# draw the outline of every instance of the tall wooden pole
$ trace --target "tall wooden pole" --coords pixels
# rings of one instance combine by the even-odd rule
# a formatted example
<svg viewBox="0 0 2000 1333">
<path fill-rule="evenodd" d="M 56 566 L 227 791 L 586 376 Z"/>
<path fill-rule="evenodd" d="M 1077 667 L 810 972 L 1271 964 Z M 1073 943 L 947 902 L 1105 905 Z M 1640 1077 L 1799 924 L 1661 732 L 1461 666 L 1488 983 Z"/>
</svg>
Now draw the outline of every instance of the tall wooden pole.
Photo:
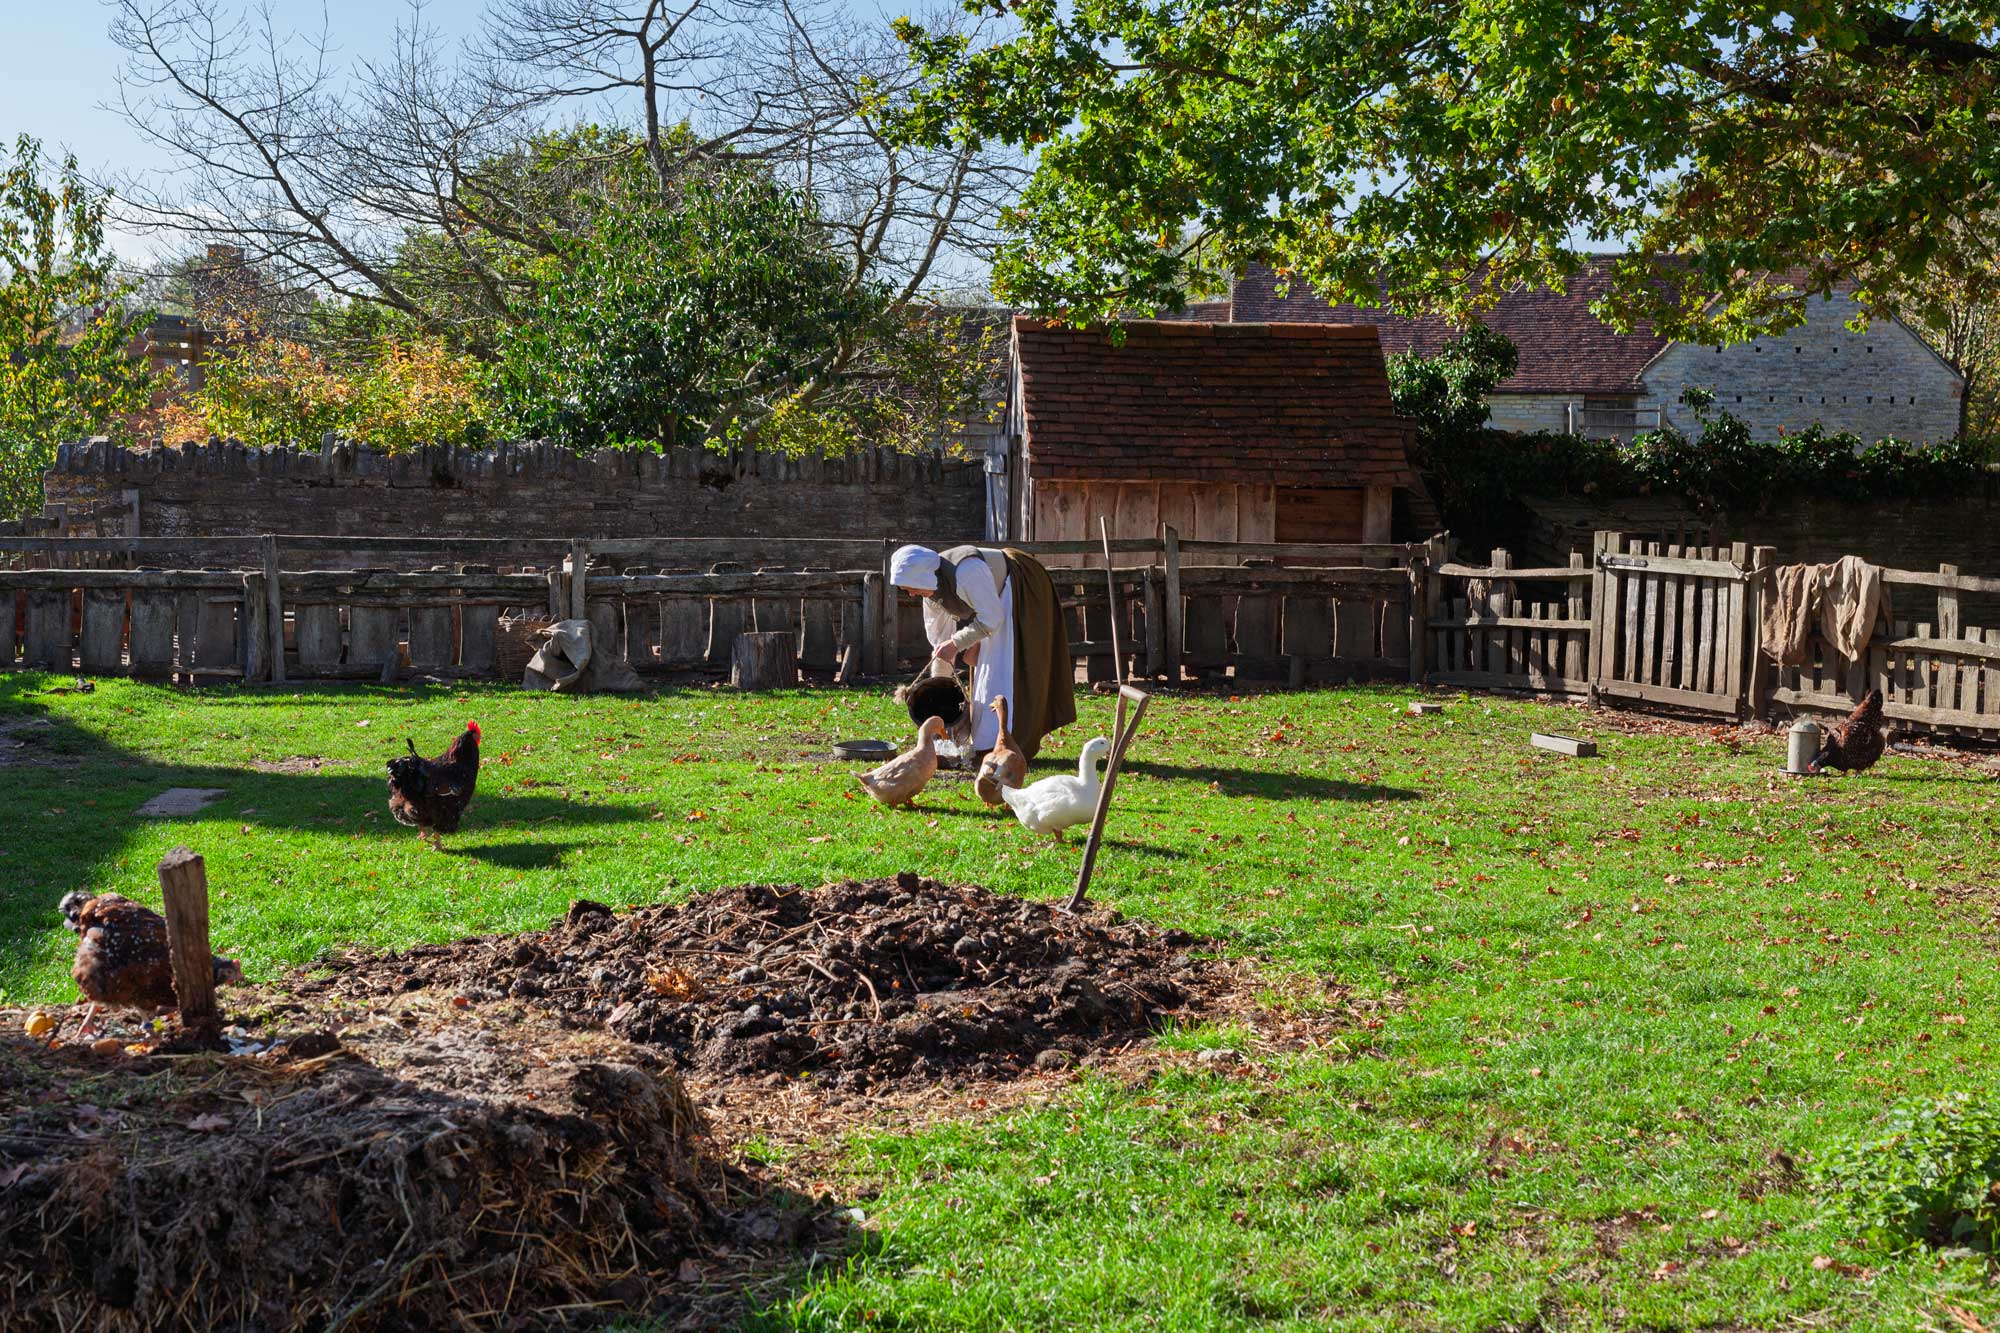
<svg viewBox="0 0 2000 1333">
<path fill-rule="evenodd" d="M 175 848 L 157 866 L 163 896 L 171 966 L 183 1028 L 212 1031 L 221 1025 L 215 994 L 214 973 L 209 937 L 208 895 L 204 859 L 185 846 Z"/>
<path fill-rule="evenodd" d="M 1119 629 L 1120 609 L 1109 541 L 1107 520 L 1100 514 L 1100 530 L 1107 582 L 1107 598 L 1113 650 L 1114 683 L 1122 686 L 1124 681 L 1124 667 Z"/>
<path fill-rule="evenodd" d="M 1150 695 L 1130 685 L 1122 685 L 1119 692 L 1114 723 L 1114 735 L 1075 889 L 1063 910 L 1073 913 L 1080 910 L 1085 901 L 1117 776 L 1126 750 L 1150 699 Z M 1126 718 L 1127 700 L 1136 703 L 1128 724 Z"/>
</svg>

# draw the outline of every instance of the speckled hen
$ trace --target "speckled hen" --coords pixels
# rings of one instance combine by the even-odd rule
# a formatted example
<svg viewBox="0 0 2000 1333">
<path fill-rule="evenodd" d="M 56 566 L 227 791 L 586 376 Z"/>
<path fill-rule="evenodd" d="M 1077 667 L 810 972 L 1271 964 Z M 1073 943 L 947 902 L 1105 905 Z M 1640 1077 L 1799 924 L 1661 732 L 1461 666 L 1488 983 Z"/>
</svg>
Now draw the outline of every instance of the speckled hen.
<svg viewBox="0 0 2000 1333">
<path fill-rule="evenodd" d="M 67 926 L 81 935 L 71 974 L 85 998 L 95 1003 L 153 1009 L 173 1007 L 176 1003 L 166 925 L 163 916 L 140 904 L 115 893 L 94 894 L 74 892 L 65 896 L 59 907 Z M 239 963 L 227 958 L 212 958 L 216 984 L 240 984 L 243 976 Z"/>
</svg>

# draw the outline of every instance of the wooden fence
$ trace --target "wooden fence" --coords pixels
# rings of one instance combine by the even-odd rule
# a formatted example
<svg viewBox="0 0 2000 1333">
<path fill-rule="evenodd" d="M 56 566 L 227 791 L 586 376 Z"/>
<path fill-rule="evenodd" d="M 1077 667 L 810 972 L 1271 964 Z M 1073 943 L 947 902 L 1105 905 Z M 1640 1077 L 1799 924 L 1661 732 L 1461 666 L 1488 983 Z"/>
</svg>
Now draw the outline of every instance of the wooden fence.
<svg viewBox="0 0 2000 1333">
<path fill-rule="evenodd" d="M 1026 547 L 1050 566 L 1077 661 L 1090 679 L 1259 678 L 1296 684 L 1378 679 L 1564 694 L 1738 719 L 1776 707 L 1841 714 L 1873 686 L 1883 689 L 1890 720 L 1937 733 L 2000 738 L 2000 629 L 1963 624 L 1964 601 L 2000 595 L 2000 578 L 1939 571 L 1884 570 L 1899 616 L 1858 661 L 1841 661 L 1816 637 L 1804 665 L 1775 669 L 1759 650 L 1763 587 L 1779 556 L 1771 547 L 1661 545 L 1604 532 L 1565 566 L 1517 567 L 1503 549 L 1481 565 L 1446 560 L 1444 543 L 1345 545 L 1181 542 L 1170 527 L 1155 540 L 1114 540 L 1108 577 L 1099 543 L 1050 541 Z M 425 539 L 266 536 L 235 539 L 229 568 L 167 568 L 194 543 L 158 538 L 0 538 L 0 648 L 0 665 L 199 682 L 373 679 L 392 661 L 421 673 L 468 678 L 518 677 L 523 623 L 580 616 L 641 672 L 723 671 L 738 633 L 792 632 L 806 679 L 909 676 L 928 656 L 919 601 L 895 593 L 887 569 L 896 541 L 798 540 L 759 543 L 721 540 Z M 356 567 L 311 568 L 333 551 Z M 386 555 L 402 568 L 366 568 Z"/>
<path fill-rule="evenodd" d="M 193 541 L 159 538 L 0 538 L 0 607 L 12 602 L 15 615 L 0 618 L 0 666 L 131 674 L 196 683 L 212 677 L 281 681 L 374 678 L 390 663 L 429 674 L 476 678 L 519 674 L 511 628 L 533 619 L 579 617 L 642 672 L 725 668 L 735 636 L 747 631 L 792 632 L 807 678 L 906 674 L 928 657 L 919 601 L 895 593 L 887 572 L 896 541 L 798 541 L 340 538 L 288 535 Z M 1026 548 L 1049 562 L 1076 656 L 1092 679 L 1239 672 L 1303 681 L 1411 674 L 1408 616 L 1414 569 L 1428 547 L 1186 543 L 1169 528 L 1157 540 L 1113 542 L 1121 566 L 1107 578 L 1096 543 L 1038 543 Z M 227 569 L 165 568 L 194 549 L 235 557 Z M 731 558 L 780 546 L 792 553 L 784 566 Z M 408 566 L 442 556 L 460 557 L 425 569 Z M 349 567 L 318 568 L 332 553 Z M 368 567 L 386 556 L 397 568 Z"/>
</svg>

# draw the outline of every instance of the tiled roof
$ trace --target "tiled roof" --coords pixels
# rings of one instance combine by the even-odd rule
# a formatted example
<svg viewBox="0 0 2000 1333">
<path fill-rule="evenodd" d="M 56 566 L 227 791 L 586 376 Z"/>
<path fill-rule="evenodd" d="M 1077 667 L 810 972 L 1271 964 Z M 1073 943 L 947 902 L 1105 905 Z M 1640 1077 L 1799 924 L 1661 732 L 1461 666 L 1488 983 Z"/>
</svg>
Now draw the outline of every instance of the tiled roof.
<svg viewBox="0 0 2000 1333">
<path fill-rule="evenodd" d="M 1568 282 L 1566 292 L 1522 288 L 1505 293 L 1483 319 L 1486 326 L 1511 338 L 1520 354 L 1517 372 L 1497 388 L 1500 393 L 1629 394 L 1639 391 L 1639 373 L 1671 341 L 1646 329 L 1620 335 L 1589 312 L 1589 305 L 1607 292 L 1610 280 L 1609 259 L 1592 260 Z M 1326 304 L 1306 283 L 1294 282 L 1283 297 L 1276 293 L 1278 280 L 1270 268 L 1254 264 L 1235 285 L 1231 318 L 1246 321 L 1280 320 L 1317 323 L 1374 325 L 1379 331 L 1385 355 L 1412 350 L 1434 355 L 1458 330 L 1442 319 L 1403 317 L 1384 307 Z"/>
<path fill-rule="evenodd" d="M 1060 480 L 1221 480 L 1291 486 L 1416 485 L 1406 453 L 1413 427 L 1393 412 L 1382 354 L 1373 328 L 1312 324 L 1229 324 L 1170 321 L 1127 321 L 1121 346 L 1102 331 L 1055 327 L 1029 317 L 1014 320 L 1026 455 L 1030 476 Z"/>
</svg>

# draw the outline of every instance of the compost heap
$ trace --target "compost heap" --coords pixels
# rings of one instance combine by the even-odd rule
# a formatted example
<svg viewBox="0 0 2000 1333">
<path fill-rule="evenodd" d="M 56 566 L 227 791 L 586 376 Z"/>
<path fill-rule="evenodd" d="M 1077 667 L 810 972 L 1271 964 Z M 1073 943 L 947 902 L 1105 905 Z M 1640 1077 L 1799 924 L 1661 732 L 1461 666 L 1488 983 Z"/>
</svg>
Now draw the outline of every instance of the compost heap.
<svg viewBox="0 0 2000 1333">
<path fill-rule="evenodd" d="M 457 1328 L 468 1314 L 484 1329 L 543 1328 L 601 1321 L 607 1309 L 660 1310 L 664 1299 L 686 1304 L 716 1250 L 767 1243 L 780 1256 L 816 1221 L 801 1208 L 790 1231 L 746 1177 L 716 1167 L 696 1154 L 697 1115 L 674 1072 L 654 1053 L 605 1036 L 499 1022 L 444 1007 L 429 1017 L 415 1011 L 271 1044 L 254 1056 L 155 1049 L 143 1029 L 122 1039 L 27 1038 L 15 1013 L 0 1044 L 0 1326 L 10 1330 L 126 1328 L 281 1330 Z M 58 1011 L 62 1031 L 84 1028 L 81 1010 Z"/>
<path fill-rule="evenodd" d="M 1057 1066 L 1145 1034 L 1208 991 L 1209 966 L 1186 952 L 1197 939 L 1180 931 L 1154 932 L 1101 911 L 1085 918 L 976 887 L 946 885 L 906 873 L 893 879 L 838 882 L 814 890 L 750 885 L 708 892 L 678 906 L 642 906 L 623 913 L 583 900 L 548 930 L 515 936 L 485 937 L 385 954 L 351 954 L 315 965 L 333 974 L 301 980 L 299 994 L 362 1000 L 433 987 L 469 1001 L 513 1000 L 554 1012 L 565 1023 L 663 1047 L 681 1067 L 715 1078 L 813 1076 L 816 1086 L 857 1090 L 893 1083 L 932 1084 L 1013 1077 L 1032 1065 Z"/>
</svg>

